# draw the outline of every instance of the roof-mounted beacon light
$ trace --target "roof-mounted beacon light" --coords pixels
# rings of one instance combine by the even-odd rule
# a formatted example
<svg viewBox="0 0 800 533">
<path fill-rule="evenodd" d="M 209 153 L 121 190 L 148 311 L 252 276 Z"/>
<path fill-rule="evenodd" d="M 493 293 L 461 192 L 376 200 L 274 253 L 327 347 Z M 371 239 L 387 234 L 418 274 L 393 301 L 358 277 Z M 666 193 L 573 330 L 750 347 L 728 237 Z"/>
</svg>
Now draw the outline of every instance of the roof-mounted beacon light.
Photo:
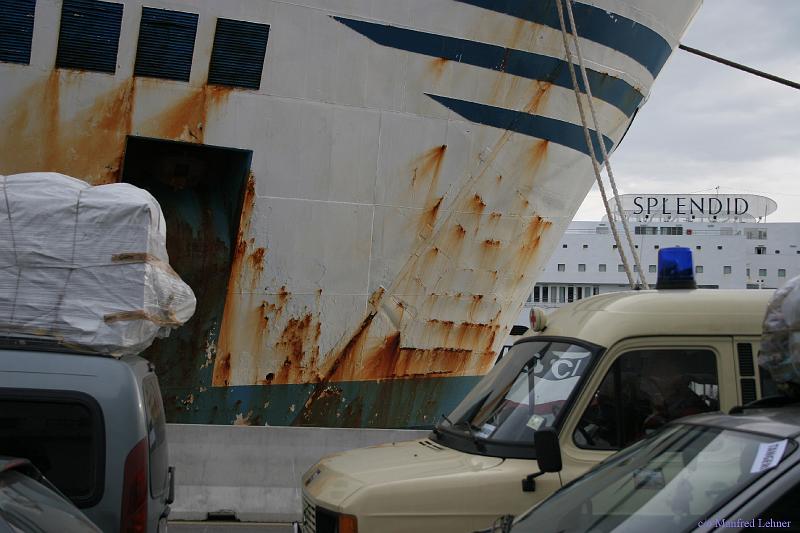
<svg viewBox="0 0 800 533">
<path fill-rule="evenodd" d="M 546 315 L 543 309 L 538 307 L 533 307 L 530 309 L 529 320 L 530 318 L 531 331 L 536 332 L 541 332 L 546 328 L 547 324 L 547 320 Z"/>
<path fill-rule="evenodd" d="M 694 277 L 694 269 L 691 249 L 684 247 L 672 247 L 659 249 L 658 260 L 658 275 L 656 289 L 696 289 L 697 287 Z"/>
</svg>

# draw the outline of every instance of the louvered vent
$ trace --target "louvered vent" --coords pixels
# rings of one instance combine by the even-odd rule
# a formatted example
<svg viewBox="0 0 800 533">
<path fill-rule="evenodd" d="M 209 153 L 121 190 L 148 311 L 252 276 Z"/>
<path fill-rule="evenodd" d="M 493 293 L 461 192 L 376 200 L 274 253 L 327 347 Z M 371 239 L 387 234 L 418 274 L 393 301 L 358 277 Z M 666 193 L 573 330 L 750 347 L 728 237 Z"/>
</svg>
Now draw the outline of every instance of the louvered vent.
<svg viewBox="0 0 800 533">
<path fill-rule="evenodd" d="M 114 73 L 116 69 L 117 54 L 123 8 L 123 4 L 93 0 L 64 0 L 62 9 L 61 24 L 56 61 L 56 67 L 78 69 Z"/>
<path fill-rule="evenodd" d="M 756 400 L 756 385 L 754 379 L 741 379 L 742 399 L 742 403 L 745 405 Z"/>
<path fill-rule="evenodd" d="M 134 72 L 136 76 L 144 76 L 185 81 L 189 81 L 198 20 L 198 14 L 143 7 L 136 60 Z"/>
<path fill-rule="evenodd" d="M 26 64 L 30 64 L 30 59 L 35 10 L 35 0 L 5 0 L 0 3 L 0 61 Z"/>
<path fill-rule="evenodd" d="M 755 374 L 752 346 L 750 343 L 737 343 L 737 350 L 740 376 L 754 376 Z"/>
<path fill-rule="evenodd" d="M 269 25 L 218 18 L 209 71 L 208 84 L 214 84 L 255 89 L 259 88 L 266 50 L 269 31 Z"/>
</svg>

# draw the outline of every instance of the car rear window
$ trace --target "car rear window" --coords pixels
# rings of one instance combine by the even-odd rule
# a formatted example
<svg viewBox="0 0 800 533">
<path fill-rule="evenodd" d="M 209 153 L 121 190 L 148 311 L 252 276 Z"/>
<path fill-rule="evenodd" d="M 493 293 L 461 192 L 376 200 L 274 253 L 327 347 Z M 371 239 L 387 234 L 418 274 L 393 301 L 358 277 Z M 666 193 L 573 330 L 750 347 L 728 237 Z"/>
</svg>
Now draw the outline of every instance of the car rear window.
<svg viewBox="0 0 800 533">
<path fill-rule="evenodd" d="M 104 423 L 99 405 L 88 395 L 75 392 L 0 390 L 0 455 L 27 458 L 60 490 L 79 507 L 89 507 L 95 504 L 102 498 L 105 455 Z"/>
<path fill-rule="evenodd" d="M 164 408 L 158 382 L 154 373 L 144 377 L 142 384 L 146 406 L 146 415 L 149 449 L 150 487 L 152 497 L 158 497 L 165 491 L 168 469 L 168 450 L 166 442 L 166 432 Z"/>
</svg>

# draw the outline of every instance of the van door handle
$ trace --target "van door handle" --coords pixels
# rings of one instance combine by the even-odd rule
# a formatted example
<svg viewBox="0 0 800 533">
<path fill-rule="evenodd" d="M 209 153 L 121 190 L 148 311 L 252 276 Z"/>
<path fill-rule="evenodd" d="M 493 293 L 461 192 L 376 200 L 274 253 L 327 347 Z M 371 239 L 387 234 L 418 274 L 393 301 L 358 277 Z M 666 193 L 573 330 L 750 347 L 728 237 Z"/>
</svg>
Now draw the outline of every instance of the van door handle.
<svg viewBox="0 0 800 533">
<path fill-rule="evenodd" d="M 174 501 L 175 487 L 175 466 L 168 466 L 169 484 L 169 488 L 166 503 L 171 505 Z"/>
</svg>

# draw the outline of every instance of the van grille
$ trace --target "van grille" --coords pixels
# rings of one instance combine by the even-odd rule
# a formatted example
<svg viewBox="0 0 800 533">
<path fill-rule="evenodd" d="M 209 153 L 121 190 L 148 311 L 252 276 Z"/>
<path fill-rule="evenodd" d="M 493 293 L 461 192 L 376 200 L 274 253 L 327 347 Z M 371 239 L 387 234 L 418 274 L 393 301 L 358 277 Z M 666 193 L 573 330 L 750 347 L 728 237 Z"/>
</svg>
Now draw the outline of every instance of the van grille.
<svg viewBox="0 0 800 533">
<path fill-rule="evenodd" d="M 302 528 L 302 533 L 316 533 L 316 508 L 304 492 L 303 495 L 303 516 L 301 530 Z"/>
</svg>

